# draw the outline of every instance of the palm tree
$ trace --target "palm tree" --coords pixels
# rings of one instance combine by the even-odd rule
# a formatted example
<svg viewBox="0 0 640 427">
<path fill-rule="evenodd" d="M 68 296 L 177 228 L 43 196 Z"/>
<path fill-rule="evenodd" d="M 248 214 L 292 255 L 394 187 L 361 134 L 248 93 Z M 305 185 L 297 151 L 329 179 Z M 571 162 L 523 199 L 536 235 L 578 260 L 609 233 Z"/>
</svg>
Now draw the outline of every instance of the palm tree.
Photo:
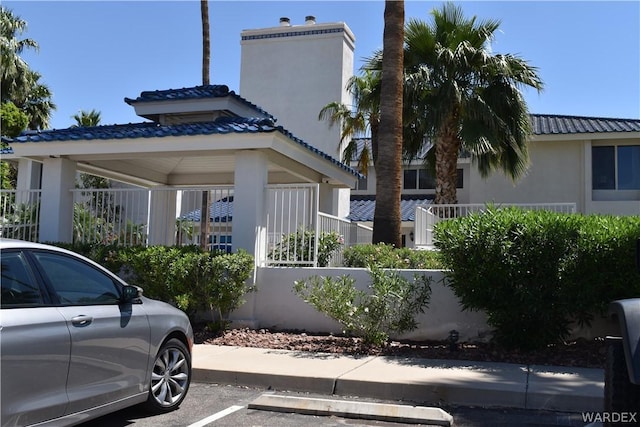
<svg viewBox="0 0 640 427">
<path fill-rule="evenodd" d="M 81 110 L 78 114 L 71 116 L 77 123 L 71 127 L 87 127 L 98 126 L 101 121 L 101 112 L 94 109 L 90 111 Z"/>
<path fill-rule="evenodd" d="M 380 115 L 380 73 L 366 70 L 362 76 L 352 76 L 348 81 L 346 88 L 353 98 L 353 107 L 337 102 L 333 102 L 323 107 L 319 114 L 318 120 L 327 120 L 330 127 L 340 122 L 341 127 L 341 136 L 340 143 L 341 147 L 347 141 L 342 156 L 344 163 L 350 163 L 358 154 L 358 170 L 367 176 L 369 164 L 375 160 L 378 147 L 378 139 Z M 359 153 L 356 141 L 352 138 L 366 135 L 370 132 L 371 146 L 365 145 Z"/>
<path fill-rule="evenodd" d="M 49 128 L 51 112 L 58 107 L 52 102 L 52 93 L 46 85 L 40 82 L 41 74 L 31 70 L 25 71 L 26 80 L 26 84 L 20 92 L 16 92 L 13 98 L 13 102 L 29 117 L 29 122 L 28 129 L 35 130 L 41 130 Z"/>
<path fill-rule="evenodd" d="M 29 68 L 27 63 L 20 56 L 24 49 L 29 48 L 38 49 L 37 43 L 31 39 L 17 39 L 26 30 L 26 22 L 5 7 L 0 7 L 0 61 L 2 68 L 0 74 L 1 79 L 0 83 L 2 103 L 11 102 L 29 117 L 28 129 L 39 130 L 48 128 L 51 112 L 57 108 L 52 101 L 52 94 L 48 87 L 39 81 L 42 76 Z"/>
<path fill-rule="evenodd" d="M 21 86 L 21 78 L 28 67 L 27 63 L 19 56 L 26 48 L 38 49 L 38 44 L 31 38 L 21 39 L 17 38 L 26 30 L 27 23 L 4 6 L 0 6 L 0 62 L 1 68 L 0 72 L 1 80 L 2 101 L 7 100 L 9 94 L 13 92 L 17 87 Z"/>
<path fill-rule="evenodd" d="M 526 86 L 541 90 L 543 85 L 536 68 L 529 65 L 525 60 L 510 54 L 491 54 L 490 45 L 501 22 L 497 20 L 477 21 L 477 17 L 465 18 L 461 8 L 448 2 L 439 10 L 432 10 L 433 25 L 413 19 L 406 25 L 404 66 L 405 72 L 405 92 L 408 103 L 413 105 L 414 129 L 418 130 L 409 141 L 405 140 L 405 152 L 415 156 L 428 138 L 436 147 L 431 153 L 436 175 L 436 192 L 435 203 L 444 204 L 457 203 L 457 162 L 460 151 L 465 150 L 470 153 L 482 176 L 487 176 L 497 168 L 515 180 L 522 176 L 528 168 L 527 138 L 532 133 L 528 110 L 520 89 Z M 368 67 L 379 70 L 381 61 L 378 54 L 369 59 Z"/>
<path fill-rule="evenodd" d="M 405 71 L 409 76 L 426 68 L 429 73 L 426 89 L 418 92 L 424 93 L 422 115 L 427 131 L 435 142 L 436 204 L 457 203 L 456 183 L 457 179 L 457 161 L 460 150 L 465 149 L 470 153 L 482 176 L 487 176 L 497 167 L 514 180 L 522 176 L 528 168 L 527 138 L 531 131 L 528 109 L 520 90 L 524 86 L 529 86 L 541 91 L 543 84 L 535 69 L 522 59 L 512 55 L 492 54 L 489 46 L 501 22 L 497 20 L 476 21 L 476 17 L 465 18 L 462 9 L 449 2 L 439 10 L 432 10 L 433 26 L 417 20 L 412 20 L 407 24 Z"/>
<path fill-rule="evenodd" d="M 376 174 L 376 202 L 374 217 L 373 244 L 382 242 L 392 244 L 397 247 L 401 247 L 401 221 L 400 210 L 403 122 L 403 64 L 404 22 L 404 0 L 386 0 L 384 16 L 383 55 L 381 66 L 382 71 L 380 97 L 380 127 L 377 157 L 375 162 Z"/>
</svg>

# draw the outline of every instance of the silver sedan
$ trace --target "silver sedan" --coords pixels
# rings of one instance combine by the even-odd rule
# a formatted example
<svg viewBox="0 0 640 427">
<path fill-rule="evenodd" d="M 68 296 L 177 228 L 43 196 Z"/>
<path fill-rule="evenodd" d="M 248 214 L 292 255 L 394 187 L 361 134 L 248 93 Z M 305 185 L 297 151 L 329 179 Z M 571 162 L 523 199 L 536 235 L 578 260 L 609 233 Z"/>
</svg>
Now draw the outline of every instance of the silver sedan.
<svg viewBox="0 0 640 427">
<path fill-rule="evenodd" d="M 61 426 L 74 425 L 135 404 L 143 404 L 153 412 L 166 412 L 177 408 L 186 396 L 191 378 L 191 352 L 193 344 L 193 332 L 187 316 L 183 312 L 168 304 L 143 297 L 140 288 L 129 285 L 99 265 L 75 253 L 52 246 L 0 238 L 1 285 L 0 338 L 1 423 L 3 427 L 22 426 Z"/>
</svg>

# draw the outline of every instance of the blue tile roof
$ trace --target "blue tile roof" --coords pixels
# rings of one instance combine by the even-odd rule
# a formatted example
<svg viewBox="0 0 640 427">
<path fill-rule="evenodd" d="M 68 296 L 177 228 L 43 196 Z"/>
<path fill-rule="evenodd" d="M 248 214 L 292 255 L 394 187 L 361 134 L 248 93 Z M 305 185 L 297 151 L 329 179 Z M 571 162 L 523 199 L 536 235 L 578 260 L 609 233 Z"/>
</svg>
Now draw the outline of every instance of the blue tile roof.
<svg viewBox="0 0 640 427">
<path fill-rule="evenodd" d="M 350 214 L 347 218 L 352 221 L 363 222 L 373 221 L 375 208 L 375 196 L 352 196 L 350 203 Z M 403 195 L 400 203 L 401 217 L 401 221 L 415 221 L 415 210 L 417 205 L 427 205 L 433 202 L 433 195 L 419 195 L 413 196 Z"/>
<path fill-rule="evenodd" d="M 205 85 L 187 88 L 150 91 L 143 91 L 137 98 L 133 99 L 125 97 L 124 100 L 127 104 L 132 105 L 139 103 L 163 101 L 182 100 L 226 97 L 229 96 L 234 98 L 263 115 L 269 116 L 275 121 L 274 117 L 263 109 L 240 96 L 233 91 L 229 91 L 228 85 Z"/>
<path fill-rule="evenodd" d="M 640 119 L 603 118 L 574 116 L 558 115 L 532 114 L 531 119 L 533 127 L 533 133 L 536 135 L 542 135 L 592 133 L 631 132 L 640 132 Z"/>
<path fill-rule="evenodd" d="M 64 141 L 83 141 L 138 138 L 157 138 L 173 136 L 184 136 L 218 134 L 245 133 L 266 133 L 278 131 L 306 149 L 329 161 L 335 165 L 357 177 L 362 176 L 355 170 L 329 155 L 298 138 L 281 126 L 276 126 L 270 118 L 219 117 L 213 121 L 171 125 L 163 125 L 153 122 L 146 122 L 134 124 L 97 126 L 93 127 L 77 127 L 40 131 L 28 131 L 13 139 L 3 137 L 2 141 L 10 143 L 16 143 Z"/>
<path fill-rule="evenodd" d="M 227 223 L 232 221 L 233 215 L 233 196 L 228 197 L 216 201 L 210 205 L 210 221 L 217 223 Z M 201 210 L 197 209 L 180 216 L 179 219 L 185 221 L 192 221 L 199 222 L 201 219 Z"/>
<path fill-rule="evenodd" d="M 560 135 L 567 134 L 590 133 L 629 132 L 640 132 L 640 119 L 603 118 L 580 116 L 554 115 L 547 114 L 530 114 L 534 135 Z M 366 143 L 370 149 L 371 138 L 353 138 L 357 146 L 357 151 L 354 156 L 353 160 L 357 160 L 359 154 Z M 419 154 L 420 159 L 426 152 Z"/>
</svg>

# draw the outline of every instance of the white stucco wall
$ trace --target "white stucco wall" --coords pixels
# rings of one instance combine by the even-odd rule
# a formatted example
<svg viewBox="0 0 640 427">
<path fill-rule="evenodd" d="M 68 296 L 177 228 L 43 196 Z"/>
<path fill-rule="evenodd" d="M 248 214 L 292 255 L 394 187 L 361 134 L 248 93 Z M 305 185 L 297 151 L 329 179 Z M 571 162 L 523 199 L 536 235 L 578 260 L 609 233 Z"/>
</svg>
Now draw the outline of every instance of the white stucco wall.
<svg viewBox="0 0 640 427">
<path fill-rule="evenodd" d="M 578 211 L 584 211 L 584 179 L 585 171 L 583 149 L 583 141 L 560 142 L 556 141 L 530 142 L 529 149 L 531 165 L 526 175 L 515 183 L 501 172 L 495 172 L 486 179 L 481 177 L 475 166 L 470 168 L 469 197 L 469 203 L 503 202 L 514 203 L 576 203 Z"/>
<path fill-rule="evenodd" d="M 356 285 L 358 289 L 366 290 L 370 283 L 370 277 L 366 269 L 330 268 L 288 268 L 258 267 L 255 274 L 257 292 L 247 295 L 247 303 L 231 314 L 231 319 L 236 327 L 266 328 L 274 330 L 298 330 L 313 333 L 343 333 L 340 324 L 327 317 L 305 302 L 293 292 L 293 281 L 305 279 L 314 275 L 338 277 L 342 275 L 348 275 L 356 279 Z M 489 340 L 491 336 L 491 329 L 487 324 L 484 312 L 463 311 L 458 299 L 453 292 L 444 282 L 443 272 L 438 270 L 399 270 L 402 275 L 410 280 L 417 274 L 425 274 L 433 279 L 431 287 L 432 292 L 429 304 L 424 313 L 417 316 L 418 328 L 401 336 L 391 337 L 418 341 L 425 340 L 446 340 L 451 330 L 456 329 L 460 334 L 460 340 L 468 342 Z M 597 317 L 590 327 L 574 327 L 570 338 L 583 337 L 589 339 L 615 334 L 616 324 L 609 319 Z"/>
<path fill-rule="evenodd" d="M 342 329 L 338 323 L 315 310 L 312 306 L 301 300 L 293 291 L 293 282 L 315 275 L 334 276 L 348 275 L 356 279 L 356 286 L 360 289 L 367 289 L 370 279 L 368 272 L 364 269 L 326 268 L 257 268 L 256 273 L 257 293 L 248 295 L 247 303 L 232 315 L 232 319 L 242 322 L 252 318 L 251 326 L 258 328 L 270 328 L 280 330 L 294 329 L 312 332 L 341 333 Z M 433 339 L 438 340 L 446 339 L 452 329 L 458 330 L 462 340 L 477 340 L 487 338 L 488 329 L 485 314 L 474 312 L 462 312 L 457 299 L 451 290 L 442 283 L 443 275 L 441 271 L 427 271 L 401 270 L 401 274 L 411 280 L 416 273 L 430 275 L 433 279 L 431 301 L 424 314 L 418 315 L 419 329 L 401 336 L 403 338 L 421 340 Z"/>
</svg>

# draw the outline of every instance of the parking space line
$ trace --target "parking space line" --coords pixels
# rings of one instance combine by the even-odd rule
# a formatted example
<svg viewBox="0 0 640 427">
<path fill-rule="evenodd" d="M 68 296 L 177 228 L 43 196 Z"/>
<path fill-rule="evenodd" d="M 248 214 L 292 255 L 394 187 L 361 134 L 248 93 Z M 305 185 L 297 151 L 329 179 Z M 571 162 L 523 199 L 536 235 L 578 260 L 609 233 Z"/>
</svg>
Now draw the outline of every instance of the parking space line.
<svg viewBox="0 0 640 427">
<path fill-rule="evenodd" d="M 189 427 L 203 427 L 215 421 L 228 415 L 241 409 L 245 408 L 245 406 L 234 405 L 224 410 L 210 416 L 188 426 Z"/>
</svg>

